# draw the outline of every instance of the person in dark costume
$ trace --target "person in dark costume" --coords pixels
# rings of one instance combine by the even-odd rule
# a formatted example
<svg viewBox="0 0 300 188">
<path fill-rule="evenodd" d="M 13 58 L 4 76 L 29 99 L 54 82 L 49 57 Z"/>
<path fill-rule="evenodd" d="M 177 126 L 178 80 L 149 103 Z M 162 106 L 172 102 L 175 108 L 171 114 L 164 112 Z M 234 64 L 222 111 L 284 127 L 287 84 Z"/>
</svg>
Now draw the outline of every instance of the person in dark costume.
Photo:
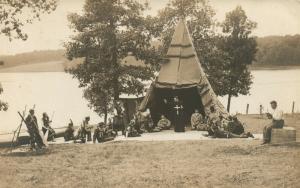
<svg viewBox="0 0 300 188">
<path fill-rule="evenodd" d="M 172 118 L 175 132 L 183 132 L 185 131 L 184 118 L 184 108 L 182 103 L 179 99 L 178 96 L 175 96 L 174 99 L 174 101 L 172 109 L 173 118 Z"/>
<path fill-rule="evenodd" d="M 75 140 L 73 139 L 75 139 L 74 134 L 75 129 L 74 131 L 74 129 L 72 120 L 70 120 L 70 124 L 69 122 L 67 129 L 65 130 L 64 137 L 65 141 Z"/>
<path fill-rule="evenodd" d="M 48 129 L 48 132 L 49 130 L 48 135 L 47 141 L 54 141 L 55 136 L 55 132 L 53 128 L 50 125 L 51 121 L 52 122 L 49 118 L 49 117 L 45 111 L 43 114 L 43 115 L 42 119 L 43 123 L 42 131 L 45 136 L 46 133 Z"/>
<path fill-rule="evenodd" d="M 35 117 L 34 110 L 32 109 L 30 109 L 29 114 L 26 118 L 25 121 L 26 127 L 27 127 L 30 138 L 30 141 L 31 149 L 40 149 L 44 146 L 45 146 L 43 142 L 42 138 L 39 133 L 39 130 L 36 115 Z"/>
</svg>

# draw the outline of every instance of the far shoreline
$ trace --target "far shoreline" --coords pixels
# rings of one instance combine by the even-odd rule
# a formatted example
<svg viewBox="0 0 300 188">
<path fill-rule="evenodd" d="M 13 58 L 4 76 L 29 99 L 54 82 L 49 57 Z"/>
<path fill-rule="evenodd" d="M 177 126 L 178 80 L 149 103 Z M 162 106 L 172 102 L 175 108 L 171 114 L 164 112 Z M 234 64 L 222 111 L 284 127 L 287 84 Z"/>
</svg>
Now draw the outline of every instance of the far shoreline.
<svg viewBox="0 0 300 188">
<path fill-rule="evenodd" d="M 16 66 L 2 67 L 0 67 L 0 73 L 38 73 L 57 72 L 66 72 L 65 68 L 69 66 L 64 65 L 65 61 L 55 61 L 53 62 L 34 63 L 30 64 L 24 64 Z M 275 70 L 296 70 L 300 69 L 300 65 L 250 65 L 249 70 L 253 71 L 257 71 L 264 70 L 262 71 Z M 52 65 L 50 64 L 53 63 Z M 42 66 L 44 67 L 39 67 Z"/>
<path fill-rule="evenodd" d="M 252 65 L 248 68 L 251 70 L 291 70 L 300 69 L 300 66 L 298 65 Z"/>
</svg>

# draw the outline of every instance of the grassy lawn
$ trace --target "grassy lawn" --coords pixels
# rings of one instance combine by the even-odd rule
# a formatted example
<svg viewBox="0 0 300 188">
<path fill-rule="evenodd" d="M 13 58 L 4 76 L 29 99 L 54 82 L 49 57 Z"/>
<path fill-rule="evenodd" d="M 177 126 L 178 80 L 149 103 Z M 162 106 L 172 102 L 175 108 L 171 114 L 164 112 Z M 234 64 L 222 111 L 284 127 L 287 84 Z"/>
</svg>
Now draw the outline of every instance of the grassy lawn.
<svg viewBox="0 0 300 188">
<path fill-rule="evenodd" d="M 278 146 L 260 145 L 260 140 L 233 139 L 223 140 L 217 140 L 141 142 L 134 141 L 120 142 L 113 142 L 101 144 L 75 144 L 51 145 L 41 156 L 34 153 L 21 153 L 7 154 L 6 149 L 1 149 L 0 162 L 0 187 L 101 187 L 273 187 L 300 187 L 299 179 L 300 175 L 300 145 Z M 248 124 L 247 129 L 256 133 L 261 132 L 259 127 L 263 125 L 262 120 L 256 117 L 239 117 Z M 293 122 L 294 117 L 287 121 L 292 125 L 297 126 Z M 250 126 L 249 122 L 255 124 Z"/>
</svg>

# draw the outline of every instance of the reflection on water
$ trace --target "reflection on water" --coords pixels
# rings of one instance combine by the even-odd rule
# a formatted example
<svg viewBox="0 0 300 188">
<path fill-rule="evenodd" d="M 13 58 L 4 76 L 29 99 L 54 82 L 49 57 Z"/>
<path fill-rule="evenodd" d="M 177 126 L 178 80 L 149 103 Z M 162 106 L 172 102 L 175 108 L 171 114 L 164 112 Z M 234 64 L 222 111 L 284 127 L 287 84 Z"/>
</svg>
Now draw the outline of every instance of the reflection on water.
<svg viewBox="0 0 300 188">
<path fill-rule="evenodd" d="M 50 117 L 54 111 L 53 127 L 57 127 L 66 126 L 70 118 L 78 125 L 86 115 L 91 116 L 91 123 L 97 123 L 102 119 L 95 113 L 87 107 L 87 101 L 82 98 L 82 89 L 78 88 L 78 80 L 72 79 L 71 75 L 61 72 L 50 72 L 48 73 L 0 73 L 0 81 L 3 85 L 4 91 L 0 98 L 9 103 L 9 110 L 6 112 L 0 112 L 0 130 L 5 131 L 9 131 L 13 130 L 18 126 L 20 119 L 17 114 L 17 111 L 23 111 L 26 104 L 28 108 L 35 107 L 39 120 L 43 112 L 48 112 Z M 300 95 L 300 70 L 282 70 L 276 71 L 272 70 L 268 71 L 252 71 L 254 78 L 250 96 L 242 96 L 232 99 L 231 113 L 245 113 L 247 102 L 250 106 L 249 113 L 258 113 L 260 103 L 264 106 L 266 111 L 271 100 L 277 100 L 281 108 L 286 112 L 291 112 L 292 101 L 296 101 L 295 111 L 299 111 Z M 222 102 L 226 107 L 227 97 L 220 97 Z"/>
</svg>

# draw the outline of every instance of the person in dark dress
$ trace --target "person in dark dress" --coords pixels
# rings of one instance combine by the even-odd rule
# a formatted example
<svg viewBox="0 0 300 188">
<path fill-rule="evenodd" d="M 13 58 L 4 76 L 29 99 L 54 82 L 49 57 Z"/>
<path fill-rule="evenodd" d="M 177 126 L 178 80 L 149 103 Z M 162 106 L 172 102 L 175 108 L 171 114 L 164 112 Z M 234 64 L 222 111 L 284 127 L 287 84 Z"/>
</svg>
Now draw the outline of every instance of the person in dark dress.
<svg viewBox="0 0 300 188">
<path fill-rule="evenodd" d="M 173 123 L 174 127 L 175 132 L 183 132 L 185 131 L 184 118 L 184 108 L 182 103 L 177 96 L 174 97 L 174 102 L 172 108 L 172 117 L 173 115 L 172 121 L 173 119 L 172 125 Z"/>
</svg>

